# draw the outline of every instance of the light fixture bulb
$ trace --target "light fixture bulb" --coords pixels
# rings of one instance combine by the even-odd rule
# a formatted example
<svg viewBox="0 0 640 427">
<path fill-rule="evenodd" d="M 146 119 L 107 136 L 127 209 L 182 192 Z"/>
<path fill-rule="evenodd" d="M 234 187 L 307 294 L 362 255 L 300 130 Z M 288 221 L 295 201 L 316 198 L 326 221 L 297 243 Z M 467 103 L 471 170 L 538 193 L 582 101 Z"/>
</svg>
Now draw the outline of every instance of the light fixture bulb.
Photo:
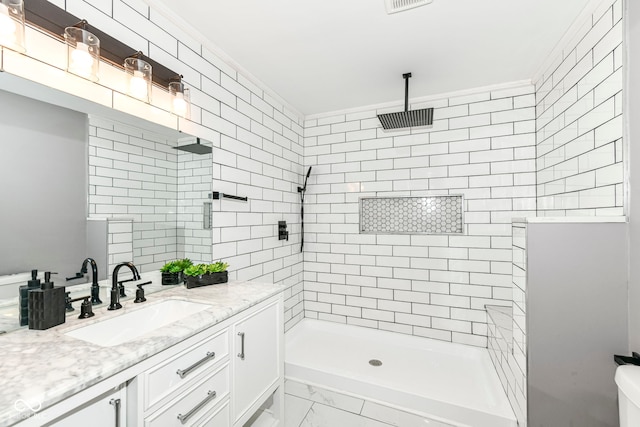
<svg viewBox="0 0 640 427">
<path fill-rule="evenodd" d="M 78 42 L 75 49 L 74 48 L 71 54 L 71 63 L 69 67 L 70 71 L 81 76 L 86 77 L 91 76 L 93 70 L 94 60 L 89 51 L 89 47 L 86 43 Z"/>
<path fill-rule="evenodd" d="M 182 117 L 186 117 L 187 111 L 188 106 L 186 101 L 185 101 L 183 93 L 179 92 L 175 94 L 173 101 L 173 112 L 177 115 Z"/>
<path fill-rule="evenodd" d="M 15 21 L 10 17 L 8 7 L 4 4 L 0 2 L 0 45 L 13 45 L 16 41 L 16 31 L 17 27 Z"/>
<path fill-rule="evenodd" d="M 75 26 L 65 28 L 64 36 L 67 47 L 67 71 L 74 74 L 92 81 L 98 81 L 98 76 L 100 61 L 100 40 L 93 34 L 83 28 Z"/>
<path fill-rule="evenodd" d="M 130 92 L 132 96 L 142 99 L 146 99 L 148 95 L 148 86 L 147 82 L 144 78 L 144 74 L 140 71 L 136 70 L 133 71 L 133 75 L 130 80 Z"/>
<path fill-rule="evenodd" d="M 178 116 L 186 119 L 190 119 L 191 100 L 190 99 L 190 91 L 182 82 L 182 76 L 178 75 L 169 83 L 168 88 L 170 94 L 172 98 L 172 112 Z"/>
</svg>

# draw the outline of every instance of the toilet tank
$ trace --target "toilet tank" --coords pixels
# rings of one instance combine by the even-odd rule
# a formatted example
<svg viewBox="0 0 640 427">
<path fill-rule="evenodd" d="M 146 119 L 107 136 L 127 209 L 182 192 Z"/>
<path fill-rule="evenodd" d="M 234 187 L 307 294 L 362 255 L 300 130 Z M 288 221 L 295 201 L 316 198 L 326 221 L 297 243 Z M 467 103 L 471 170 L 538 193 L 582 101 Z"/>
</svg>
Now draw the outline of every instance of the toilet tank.
<svg viewBox="0 0 640 427">
<path fill-rule="evenodd" d="M 615 376 L 615 381 L 618 387 L 620 427 L 631 427 L 640 426 L 640 366 L 624 365 L 617 368 Z"/>
</svg>

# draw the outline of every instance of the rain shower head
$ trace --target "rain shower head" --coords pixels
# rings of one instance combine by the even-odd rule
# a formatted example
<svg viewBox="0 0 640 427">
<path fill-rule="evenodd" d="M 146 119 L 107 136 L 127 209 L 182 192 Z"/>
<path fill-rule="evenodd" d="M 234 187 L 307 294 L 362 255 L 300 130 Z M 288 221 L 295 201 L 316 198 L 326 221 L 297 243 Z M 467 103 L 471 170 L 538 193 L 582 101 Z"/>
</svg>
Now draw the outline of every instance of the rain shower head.
<svg viewBox="0 0 640 427">
<path fill-rule="evenodd" d="M 188 152 L 199 155 L 210 154 L 212 153 L 212 148 L 206 145 L 202 145 L 200 138 L 196 138 L 196 142 L 191 144 L 174 147 L 172 148 L 179 150 Z"/>
<path fill-rule="evenodd" d="M 433 108 L 429 108 L 417 110 L 408 111 L 408 86 L 411 73 L 407 73 L 402 75 L 405 80 L 405 110 L 401 112 L 378 114 L 378 117 L 382 125 L 385 130 L 392 129 L 397 129 L 409 127 L 426 126 L 432 125 L 433 121 Z"/>
</svg>

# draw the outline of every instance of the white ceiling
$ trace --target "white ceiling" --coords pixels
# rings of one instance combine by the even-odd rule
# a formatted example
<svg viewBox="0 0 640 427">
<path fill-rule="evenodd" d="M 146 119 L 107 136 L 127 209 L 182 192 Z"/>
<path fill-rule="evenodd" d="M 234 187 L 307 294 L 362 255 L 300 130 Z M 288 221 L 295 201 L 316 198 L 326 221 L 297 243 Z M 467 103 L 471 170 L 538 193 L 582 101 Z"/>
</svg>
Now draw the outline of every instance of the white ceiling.
<svg viewBox="0 0 640 427">
<path fill-rule="evenodd" d="M 387 16 L 383 0 L 183 0 L 177 1 L 159 0 L 250 73 L 302 113 L 307 115 L 403 100 L 404 94 L 403 73 L 411 71 L 410 94 L 412 98 L 502 83 L 531 79 L 582 10 L 590 0 L 435 0 L 432 4 Z"/>
</svg>

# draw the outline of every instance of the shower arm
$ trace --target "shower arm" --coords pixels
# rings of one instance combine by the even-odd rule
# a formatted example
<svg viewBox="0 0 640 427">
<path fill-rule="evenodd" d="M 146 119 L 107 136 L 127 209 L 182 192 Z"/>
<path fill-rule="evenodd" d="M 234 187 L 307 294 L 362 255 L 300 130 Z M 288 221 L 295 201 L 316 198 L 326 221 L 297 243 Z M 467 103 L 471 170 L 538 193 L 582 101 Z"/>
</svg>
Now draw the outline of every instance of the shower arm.
<svg viewBox="0 0 640 427">
<path fill-rule="evenodd" d="M 405 113 L 409 111 L 408 105 L 409 107 L 409 78 L 411 78 L 411 73 L 406 73 L 402 75 L 405 81 Z"/>
</svg>

